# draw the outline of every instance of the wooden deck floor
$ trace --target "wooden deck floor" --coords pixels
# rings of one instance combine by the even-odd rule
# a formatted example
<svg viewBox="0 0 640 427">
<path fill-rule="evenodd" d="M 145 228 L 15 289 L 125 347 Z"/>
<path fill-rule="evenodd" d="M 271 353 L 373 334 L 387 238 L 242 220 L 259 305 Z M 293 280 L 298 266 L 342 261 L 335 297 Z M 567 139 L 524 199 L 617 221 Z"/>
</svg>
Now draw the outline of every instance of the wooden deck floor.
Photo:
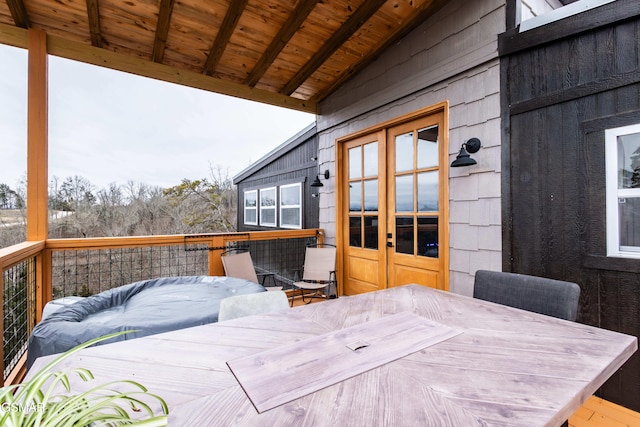
<svg viewBox="0 0 640 427">
<path fill-rule="evenodd" d="M 569 420 L 569 427 L 640 427 L 640 413 L 628 409 L 613 403 L 594 396 L 591 396 L 573 415 Z M 302 305 L 303 303 L 300 297 L 294 298 L 294 306 Z M 324 300 L 318 299 L 313 299 L 312 303 L 322 302 Z"/>
<path fill-rule="evenodd" d="M 592 396 L 574 414 L 569 420 L 569 427 L 640 427 L 640 413 L 635 412 L 614 403 Z"/>
</svg>

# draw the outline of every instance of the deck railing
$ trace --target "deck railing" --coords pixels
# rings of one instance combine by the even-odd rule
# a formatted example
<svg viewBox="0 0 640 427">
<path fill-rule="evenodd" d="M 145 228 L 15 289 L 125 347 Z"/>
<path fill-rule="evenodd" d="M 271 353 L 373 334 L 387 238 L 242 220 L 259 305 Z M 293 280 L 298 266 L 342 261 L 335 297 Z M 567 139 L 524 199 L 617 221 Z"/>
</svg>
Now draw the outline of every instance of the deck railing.
<svg viewBox="0 0 640 427">
<path fill-rule="evenodd" d="M 53 239 L 41 242 L 27 242 L 0 250 L 0 261 L 3 315 L 0 327 L 4 338 L 1 357 L 4 384 L 10 384 L 20 380 L 24 374 L 28 337 L 37 322 L 41 320 L 43 307 L 53 299 L 73 295 L 86 296 L 129 283 L 159 277 L 197 275 L 225 275 L 220 256 L 227 249 L 240 246 L 249 250 L 258 271 L 270 272 L 270 282 L 264 285 L 288 287 L 302 266 L 305 244 L 322 241 L 322 232 L 317 229 L 305 230 L 286 230 L 237 233 L 109 238 Z"/>
</svg>

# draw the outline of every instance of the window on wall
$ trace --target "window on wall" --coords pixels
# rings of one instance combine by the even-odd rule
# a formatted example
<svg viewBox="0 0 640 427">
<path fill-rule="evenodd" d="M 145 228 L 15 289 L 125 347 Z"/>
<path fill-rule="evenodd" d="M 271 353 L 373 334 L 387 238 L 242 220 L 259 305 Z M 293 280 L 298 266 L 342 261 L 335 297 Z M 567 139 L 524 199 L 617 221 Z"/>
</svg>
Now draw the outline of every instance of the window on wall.
<svg viewBox="0 0 640 427">
<path fill-rule="evenodd" d="M 280 226 L 283 228 L 289 228 L 302 229 L 302 187 L 300 183 L 295 183 L 297 184 L 284 185 L 280 187 L 280 198 L 279 202 L 280 212 Z"/>
<path fill-rule="evenodd" d="M 244 192 L 244 224 L 251 225 L 257 225 L 257 217 L 258 213 L 257 206 L 257 190 L 253 190 Z"/>
<path fill-rule="evenodd" d="M 607 234 L 607 255 L 612 256 L 640 258 L 640 124 L 605 130 L 606 164 L 606 212 Z"/>
<path fill-rule="evenodd" d="M 266 226 L 274 227 L 277 225 L 276 218 L 276 190 L 275 186 L 270 188 L 262 189 L 260 191 L 260 226 Z"/>
</svg>

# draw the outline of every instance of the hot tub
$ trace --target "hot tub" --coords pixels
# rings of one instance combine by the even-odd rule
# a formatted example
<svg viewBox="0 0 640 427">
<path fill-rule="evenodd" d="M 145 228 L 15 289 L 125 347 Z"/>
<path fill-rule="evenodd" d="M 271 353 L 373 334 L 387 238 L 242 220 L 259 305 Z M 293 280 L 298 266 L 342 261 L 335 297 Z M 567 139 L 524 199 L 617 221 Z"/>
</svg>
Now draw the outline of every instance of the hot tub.
<svg viewBox="0 0 640 427">
<path fill-rule="evenodd" d="M 184 276 L 152 279 L 133 283 L 105 291 L 63 307 L 52 313 L 35 327 L 29 339 L 27 361 L 28 369 L 38 357 L 66 351 L 91 339 L 115 332 L 129 330 L 137 330 L 102 343 L 124 340 L 209 323 L 217 322 L 220 301 L 229 296 L 267 291 L 262 285 L 242 279 L 222 276 Z"/>
</svg>

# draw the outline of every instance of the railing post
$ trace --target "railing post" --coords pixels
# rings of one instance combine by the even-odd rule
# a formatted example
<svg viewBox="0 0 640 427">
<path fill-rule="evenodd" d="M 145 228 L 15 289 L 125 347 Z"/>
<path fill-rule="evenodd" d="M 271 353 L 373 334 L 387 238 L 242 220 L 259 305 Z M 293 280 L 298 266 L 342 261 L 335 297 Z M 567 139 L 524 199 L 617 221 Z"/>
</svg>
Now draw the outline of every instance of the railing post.
<svg viewBox="0 0 640 427">
<path fill-rule="evenodd" d="M 36 257 L 37 266 L 36 271 L 37 269 L 35 296 L 35 323 L 29 327 L 34 327 L 36 323 L 41 321 L 44 307 L 51 299 L 53 294 L 52 289 L 52 251 L 47 249 Z"/>
<path fill-rule="evenodd" d="M 209 270 L 209 276 L 223 276 L 225 275 L 221 257 L 223 250 L 218 248 L 224 247 L 225 242 L 225 238 L 222 236 L 214 236 L 209 246 L 216 249 L 210 249 L 208 258 Z"/>
</svg>

